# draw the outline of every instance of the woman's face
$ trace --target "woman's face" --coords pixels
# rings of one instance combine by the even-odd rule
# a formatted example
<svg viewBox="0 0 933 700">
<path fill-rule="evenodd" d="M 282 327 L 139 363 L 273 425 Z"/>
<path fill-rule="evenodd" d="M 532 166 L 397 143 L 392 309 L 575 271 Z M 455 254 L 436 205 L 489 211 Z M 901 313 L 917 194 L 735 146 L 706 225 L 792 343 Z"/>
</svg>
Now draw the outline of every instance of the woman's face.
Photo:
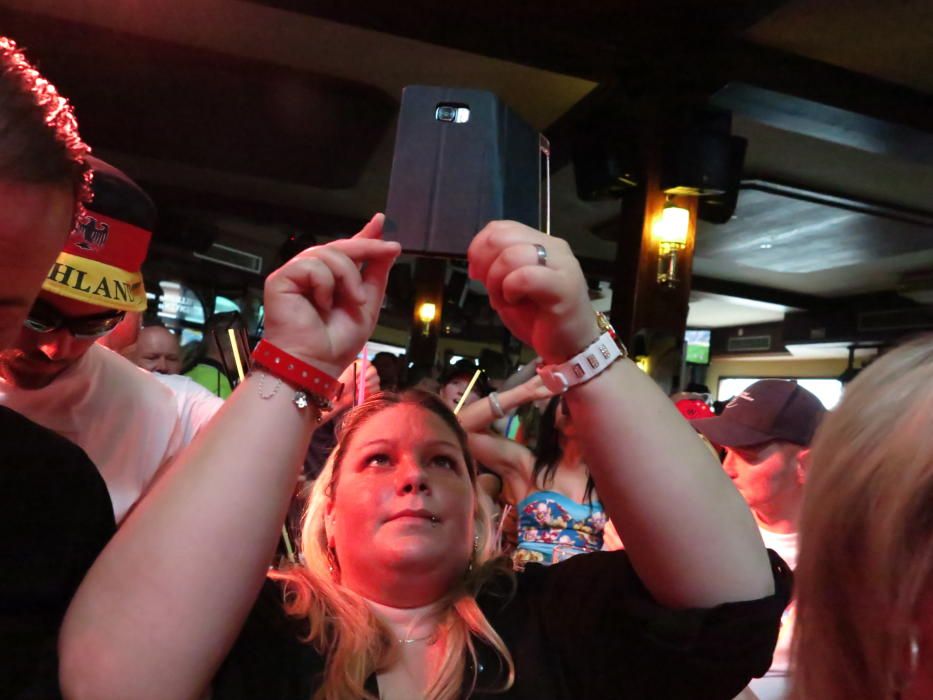
<svg viewBox="0 0 933 700">
<path fill-rule="evenodd" d="M 562 397 L 558 403 L 555 413 L 555 429 L 559 431 L 565 438 L 572 438 L 576 437 L 573 421 L 566 402 Z"/>
<path fill-rule="evenodd" d="M 471 378 L 464 376 L 452 378 L 449 382 L 442 386 L 439 394 L 444 401 L 453 410 L 456 406 L 470 382 Z M 467 406 L 481 398 L 480 393 L 474 388 L 464 402 L 463 407 Z"/>
<path fill-rule="evenodd" d="M 329 543 L 335 548 L 343 585 L 376 602 L 397 607 L 410 607 L 432 603 L 449 590 L 465 571 L 471 557 L 475 494 L 457 435 L 437 414 L 414 404 L 393 405 L 367 419 L 350 437 L 326 516 Z"/>
</svg>

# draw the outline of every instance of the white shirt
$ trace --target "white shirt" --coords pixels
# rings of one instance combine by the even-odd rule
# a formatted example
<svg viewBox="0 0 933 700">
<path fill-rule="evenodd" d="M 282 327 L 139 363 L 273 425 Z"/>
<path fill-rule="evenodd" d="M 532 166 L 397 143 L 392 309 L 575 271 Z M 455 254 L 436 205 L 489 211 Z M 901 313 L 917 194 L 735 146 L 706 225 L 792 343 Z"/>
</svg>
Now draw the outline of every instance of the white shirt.
<svg viewBox="0 0 933 700">
<path fill-rule="evenodd" d="M 165 374 L 154 372 L 150 375 L 169 388 L 174 392 L 176 406 L 183 431 L 183 443 L 188 444 L 205 424 L 206 425 L 224 403 L 222 399 L 189 377 L 177 374 Z"/>
<path fill-rule="evenodd" d="M 34 390 L 21 389 L 0 379 L 0 403 L 70 440 L 85 450 L 104 478 L 111 497 L 118 524 L 144 492 L 158 470 L 171 461 L 185 444 L 186 431 L 181 421 L 173 392 L 144 370 L 105 347 L 94 344 L 84 356 L 45 387 Z"/>
<path fill-rule="evenodd" d="M 748 685 L 760 700 L 784 700 L 790 691 L 790 660 L 795 611 L 795 604 L 793 599 L 782 616 L 780 631 L 771 666 L 765 676 L 759 679 L 753 679 Z M 777 552 L 792 570 L 796 568 L 798 547 L 798 533 L 785 534 L 772 532 L 760 527 L 760 531 L 766 547 Z"/>
</svg>

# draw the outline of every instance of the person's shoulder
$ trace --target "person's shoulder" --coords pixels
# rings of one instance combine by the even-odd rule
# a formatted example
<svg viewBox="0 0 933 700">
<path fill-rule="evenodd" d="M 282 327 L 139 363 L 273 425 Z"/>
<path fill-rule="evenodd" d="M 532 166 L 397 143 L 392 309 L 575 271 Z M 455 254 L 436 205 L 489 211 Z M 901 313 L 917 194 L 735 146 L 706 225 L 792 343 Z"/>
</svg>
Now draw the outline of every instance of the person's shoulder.
<svg viewBox="0 0 933 700">
<path fill-rule="evenodd" d="M 223 400 L 200 384 L 189 377 L 178 375 L 167 375 L 156 373 L 152 377 L 169 388 L 176 402 L 179 417 L 185 428 L 185 443 L 189 442 L 204 426 L 210 422 L 223 405 Z"/>
<path fill-rule="evenodd" d="M 188 376 L 199 374 L 214 374 L 223 373 L 223 369 L 222 365 L 214 360 L 205 357 L 196 362 L 187 372 L 183 373 Z"/>
<path fill-rule="evenodd" d="M 197 392 L 197 389 L 193 388 L 192 386 L 204 389 L 188 376 L 180 374 L 166 374 L 154 372 L 151 374 L 156 380 L 167 386 L 176 392 L 182 392 L 186 391 Z"/>
<path fill-rule="evenodd" d="M 204 387 L 210 392 L 223 399 L 229 396 L 232 391 L 232 386 L 228 377 L 220 364 L 208 358 L 204 358 L 183 374 Z"/>
<path fill-rule="evenodd" d="M 5 480 L 21 478 L 31 479 L 36 477 L 49 484 L 54 483 L 56 492 L 65 492 L 75 496 L 79 491 L 83 493 L 93 492 L 97 496 L 105 496 L 109 505 L 109 496 L 104 482 L 97 468 L 82 448 L 65 438 L 6 407 L 0 405 L 0 456 Z"/>
<path fill-rule="evenodd" d="M 90 461 L 83 449 L 56 433 L 38 424 L 19 413 L 5 406 L 0 406 L 0 443 L 8 458 L 13 454 L 21 453 L 32 458 L 36 461 L 69 461 L 58 458 L 71 458 L 74 462 Z"/>
<path fill-rule="evenodd" d="M 799 547 L 799 532 L 783 533 L 776 533 L 759 526 L 759 530 L 766 548 L 775 551 L 783 559 L 790 563 L 792 568 L 795 565 L 797 552 Z"/>
<path fill-rule="evenodd" d="M 219 408 L 224 402 L 212 392 L 207 389 L 189 376 L 180 374 L 166 374 L 154 373 L 152 376 L 158 381 L 170 388 L 175 393 L 191 400 L 202 400 L 217 404 Z"/>
<path fill-rule="evenodd" d="M 57 435 L 30 420 L 21 414 L 5 406 L 0 405 L 0 431 L 5 439 L 7 436 L 20 435 L 27 437 L 34 432 L 40 432 L 53 436 L 57 439 L 61 439 Z M 0 442 L 7 443 L 8 441 L 3 438 Z"/>
</svg>

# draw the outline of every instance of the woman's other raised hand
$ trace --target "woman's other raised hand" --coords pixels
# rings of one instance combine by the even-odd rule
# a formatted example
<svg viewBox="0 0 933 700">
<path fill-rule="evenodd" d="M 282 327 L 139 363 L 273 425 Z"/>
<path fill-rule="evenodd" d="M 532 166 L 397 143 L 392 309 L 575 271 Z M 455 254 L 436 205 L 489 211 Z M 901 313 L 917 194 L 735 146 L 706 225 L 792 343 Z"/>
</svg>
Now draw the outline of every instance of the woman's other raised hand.
<svg viewBox="0 0 933 700">
<path fill-rule="evenodd" d="M 563 362 L 585 348 L 601 334 L 588 296 L 586 283 L 579 264 L 566 242 L 513 221 L 494 221 L 487 225 L 473 240 L 468 251 L 470 277 L 484 284 L 489 294 L 490 303 L 513 335 L 534 348 L 547 364 Z"/>
</svg>

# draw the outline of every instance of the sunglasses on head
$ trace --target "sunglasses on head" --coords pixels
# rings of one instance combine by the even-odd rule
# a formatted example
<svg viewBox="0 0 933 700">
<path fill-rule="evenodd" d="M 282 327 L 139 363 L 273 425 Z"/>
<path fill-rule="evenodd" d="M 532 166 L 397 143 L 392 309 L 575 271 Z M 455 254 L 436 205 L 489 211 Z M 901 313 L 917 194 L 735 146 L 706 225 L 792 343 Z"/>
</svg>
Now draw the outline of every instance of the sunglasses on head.
<svg viewBox="0 0 933 700">
<path fill-rule="evenodd" d="M 87 316 L 75 317 L 69 317 L 64 315 L 51 304 L 41 299 L 37 299 L 24 322 L 24 326 L 37 333 L 48 333 L 63 328 L 69 331 L 75 338 L 82 339 L 98 338 L 112 331 L 123 319 L 125 315 L 125 311 L 116 311 Z"/>
</svg>

